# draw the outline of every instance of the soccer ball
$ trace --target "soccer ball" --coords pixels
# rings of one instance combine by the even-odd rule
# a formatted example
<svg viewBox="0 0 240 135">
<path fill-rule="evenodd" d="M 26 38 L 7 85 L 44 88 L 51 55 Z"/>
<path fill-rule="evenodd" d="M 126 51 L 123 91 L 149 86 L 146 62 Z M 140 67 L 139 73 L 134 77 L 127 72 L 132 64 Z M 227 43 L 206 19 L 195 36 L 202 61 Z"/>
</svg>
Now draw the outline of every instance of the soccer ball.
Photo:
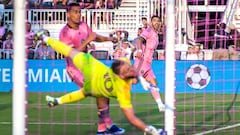
<svg viewBox="0 0 240 135">
<path fill-rule="evenodd" d="M 199 89 L 197 90 L 205 88 L 209 83 L 211 78 L 210 73 L 206 66 L 199 64 L 195 64 L 191 66 L 187 71 L 185 75 L 185 79 L 189 87 L 193 88 L 194 89 Z"/>
</svg>

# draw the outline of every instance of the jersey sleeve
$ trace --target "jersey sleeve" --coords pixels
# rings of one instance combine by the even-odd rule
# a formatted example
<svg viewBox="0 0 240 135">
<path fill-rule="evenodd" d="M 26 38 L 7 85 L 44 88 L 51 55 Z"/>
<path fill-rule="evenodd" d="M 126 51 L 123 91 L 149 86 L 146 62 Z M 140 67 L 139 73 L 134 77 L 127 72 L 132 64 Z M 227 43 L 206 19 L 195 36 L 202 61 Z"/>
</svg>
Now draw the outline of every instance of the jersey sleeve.
<svg viewBox="0 0 240 135">
<path fill-rule="evenodd" d="M 150 28 L 145 29 L 143 32 L 142 32 L 140 36 L 146 40 L 150 35 L 150 30 L 151 32 Z"/>
<path fill-rule="evenodd" d="M 69 33 L 68 35 L 68 30 L 67 26 L 64 26 L 61 30 L 59 34 L 59 40 L 63 42 L 68 45 L 71 45 L 72 43 L 72 39 L 70 35 Z"/>
<path fill-rule="evenodd" d="M 89 26 L 84 22 L 82 22 L 84 26 L 87 31 L 87 33 L 92 33 L 93 32 Z"/>
</svg>

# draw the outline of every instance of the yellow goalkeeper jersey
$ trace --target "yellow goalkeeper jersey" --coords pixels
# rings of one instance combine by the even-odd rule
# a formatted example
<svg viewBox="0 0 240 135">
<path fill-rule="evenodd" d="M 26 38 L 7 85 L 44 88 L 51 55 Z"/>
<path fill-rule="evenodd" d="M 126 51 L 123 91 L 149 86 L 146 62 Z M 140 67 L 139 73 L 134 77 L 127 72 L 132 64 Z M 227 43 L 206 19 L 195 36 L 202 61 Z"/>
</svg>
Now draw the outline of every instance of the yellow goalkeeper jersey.
<svg viewBox="0 0 240 135">
<path fill-rule="evenodd" d="M 132 107 L 131 100 L 131 93 L 130 93 L 132 81 L 130 80 L 126 81 L 122 79 L 112 71 L 112 69 L 108 67 L 95 58 L 89 54 L 81 53 L 79 53 L 73 60 L 74 64 L 76 65 L 79 70 L 81 70 L 84 76 L 84 92 L 88 95 L 90 95 L 96 97 L 102 97 L 113 98 L 117 99 L 119 103 L 121 108 L 130 108 Z"/>
</svg>

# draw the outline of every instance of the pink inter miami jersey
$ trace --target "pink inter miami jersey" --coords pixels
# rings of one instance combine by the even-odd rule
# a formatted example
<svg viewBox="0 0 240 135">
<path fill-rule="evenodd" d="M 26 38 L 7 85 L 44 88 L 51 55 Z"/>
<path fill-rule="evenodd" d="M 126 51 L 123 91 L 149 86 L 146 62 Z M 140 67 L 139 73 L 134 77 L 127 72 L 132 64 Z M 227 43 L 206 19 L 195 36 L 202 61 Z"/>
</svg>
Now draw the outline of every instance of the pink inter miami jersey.
<svg viewBox="0 0 240 135">
<path fill-rule="evenodd" d="M 157 47 L 159 42 L 158 39 L 158 35 L 154 30 L 152 27 L 149 27 L 147 28 L 142 32 L 140 36 L 144 38 L 146 41 L 146 45 L 143 45 L 144 60 L 149 62 L 151 63 L 152 61 L 154 52 Z"/>
<path fill-rule="evenodd" d="M 82 22 L 81 22 L 79 26 L 78 30 L 72 29 L 68 24 L 63 27 L 60 33 L 59 39 L 63 42 L 72 47 L 76 48 L 80 46 L 84 40 L 88 37 L 89 33 L 93 32 L 92 31 L 86 23 Z"/>
<path fill-rule="evenodd" d="M 146 44 L 142 44 L 143 58 L 143 59 L 136 58 L 134 62 L 134 65 L 142 76 L 148 80 L 150 80 L 156 78 L 153 71 L 151 66 L 153 57 L 153 54 L 158 44 L 158 36 L 156 32 L 150 27 L 149 27 L 143 31 L 140 36 L 142 37 L 146 40 Z"/>
<path fill-rule="evenodd" d="M 86 23 L 82 22 L 81 22 L 79 26 L 78 30 L 72 29 L 68 24 L 63 27 L 60 33 L 59 37 L 60 41 L 64 42 L 65 43 L 73 48 L 77 48 L 82 45 L 82 43 L 88 36 L 92 31 Z M 66 58 L 67 64 L 67 71 L 70 76 L 75 83 L 79 86 L 82 87 L 83 85 L 83 76 L 82 72 L 79 71 L 74 65 L 71 59 L 70 58 Z"/>
</svg>

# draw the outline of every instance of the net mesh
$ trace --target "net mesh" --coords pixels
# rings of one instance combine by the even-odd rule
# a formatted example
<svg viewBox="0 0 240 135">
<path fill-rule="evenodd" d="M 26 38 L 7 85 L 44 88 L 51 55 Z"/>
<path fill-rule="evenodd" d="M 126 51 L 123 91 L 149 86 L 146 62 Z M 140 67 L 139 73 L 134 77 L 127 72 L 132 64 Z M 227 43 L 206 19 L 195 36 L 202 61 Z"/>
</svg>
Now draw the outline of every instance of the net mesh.
<svg viewBox="0 0 240 135">
<path fill-rule="evenodd" d="M 238 24 L 235 23 L 238 15 L 238 5 L 234 5 L 235 2 L 239 4 L 238 1 L 230 0 L 207 0 L 209 1 L 201 0 L 188 0 L 188 6 L 195 6 L 196 9 L 188 12 L 191 22 L 194 27 L 194 44 L 189 44 L 193 47 L 196 43 L 201 45 L 205 56 L 204 57 L 205 61 L 178 61 L 176 62 L 184 67 L 182 71 L 184 75 L 185 81 L 184 87 L 180 88 L 181 82 L 178 78 L 176 81 L 176 132 L 178 134 L 239 134 L 240 130 L 239 123 L 240 123 L 239 110 L 239 104 L 240 98 L 238 97 L 239 91 L 239 86 L 238 71 L 239 73 L 238 61 L 233 61 L 238 59 L 239 42 L 238 35 Z M 182 68 L 176 67 L 176 76 L 180 75 Z M 214 8 L 221 6 L 226 6 L 225 10 L 219 11 Z M 195 68 L 200 65 L 207 67 L 207 72 L 203 73 L 205 67 Z M 206 7 L 205 5 L 214 6 L 213 11 Z M 210 54 L 212 59 L 208 59 Z M 206 76 L 210 77 L 208 81 Z M 232 18 L 230 19 L 224 19 L 225 18 Z"/>
<path fill-rule="evenodd" d="M 70 134 L 77 135 L 82 134 L 80 135 L 87 134 L 92 135 L 96 134 L 97 128 L 97 122 L 98 120 L 97 115 L 96 102 L 94 98 L 88 98 L 82 101 L 75 103 L 64 105 L 60 105 L 50 109 L 47 106 L 44 98 L 46 94 L 50 94 L 54 96 L 59 96 L 65 93 L 57 93 L 53 92 L 47 93 L 37 93 L 29 93 L 28 96 L 29 103 L 28 108 L 28 134 L 45 134 L 52 135 L 59 134 L 66 135 Z M 151 124 L 157 127 L 163 127 L 163 114 L 159 115 L 157 107 L 152 98 L 150 94 L 142 93 L 137 94 L 133 94 L 132 98 L 134 106 L 136 115 L 140 117 L 144 122 Z M 139 134 L 143 134 L 143 133 L 129 124 L 120 109 L 118 104 L 115 100 L 111 100 L 110 109 L 110 113 L 115 124 L 118 126 L 127 130 L 127 134 L 132 134 L 136 135 Z"/>
<path fill-rule="evenodd" d="M 240 82 L 239 78 L 240 74 L 238 56 L 240 47 L 239 43 L 238 20 L 238 6 L 232 8 L 237 0 L 187 0 L 188 6 L 200 6 L 195 10 L 189 10 L 188 13 L 191 23 L 194 28 L 194 42 L 201 45 L 205 60 L 201 61 L 188 61 L 178 60 L 176 63 L 176 108 L 175 112 L 176 116 L 176 134 L 182 135 L 187 134 L 240 134 L 240 100 L 239 96 Z M 58 134 L 65 135 L 87 135 L 91 135 L 96 134 L 98 117 L 97 119 L 96 99 L 92 98 L 86 99 L 80 102 L 63 105 L 52 108 L 48 108 L 45 99 L 45 95 L 60 96 L 78 88 L 72 85 L 61 85 L 64 83 L 70 83 L 67 81 L 59 80 L 58 75 L 67 72 L 63 69 L 66 63 L 57 61 L 40 61 L 36 67 L 40 69 L 44 66 L 48 65 L 57 69 L 49 70 L 33 70 L 36 81 L 32 81 L 30 84 L 31 89 L 28 93 L 27 118 L 27 131 L 29 135 L 54 135 Z M 145 122 L 160 128 L 164 127 L 164 113 L 159 113 L 156 105 L 150 94 L 145 92 L 139 92 L 140 88 L 133 86 L 132 100 L 136 115 L 140 117 Z M 12 134 L 11 127 L 11 111 L 12 97 L 11 92 L 1 92 L 0 97 L 1 110 L 0 115 L 5 117 L 0 117 L 0 131 L 7 135 Z M 111 100 L 110 109 L 110 113 L 115 124 L 127 130 L 127 134 L 138 135 L 143 133 L 130 125 L 123 115 L 116 100 Z M 153 68 L 156 74 L 161 92 L 163 96 L 165 86 L 164 77 L 164 61 L 153 61 Z M 1 80 L 4 84 L 9 81 L 8 74 L 12 70 L 5 65 L 11 65 L 11 61 L 6 60 L 0 66 L 2 75 Z M 206 5 L 220 7 L 226 5 L 226 10 L 218 11 L 218 8 L 214 8 L 215 11 L 206 8 Z M 5 23 L 13 22 L 12 15 L 8 15 L 9 9 L 4 14 L 4 19 L 10 16 L 10 21 Z M 163 8 L 159 6 L 158 14 L 164 14 Z M 51 76 L 53 82 L 45 87 L 45 82 L 49 83 Z M 158 3 L 165 6 L 165 1 L 159 0 Z M 35 64 L 29 60 L 28 65 Z M 161 15 L 162 20 L 167 15 Z M 42 75 L 41 80 L 36 75 Z M 57 29 L 54 36 L 57 37 Z M 66 22 L 64 21 L 61 24 L 61 26 Z M 234 12 L 230 10 L 235 8 Z M 59 20 L 67 20 L 65 18 Z M 230 32 L 229 36 L 226 32 Z M 54 23 L 50 20 L 49 23 Z"/>
<path fill-rule="evenodd" d="M 177 134 L 228 134 L 232 133 L 237 134 L 240 132 L 239 124 L 240 120 L 239 115 L 239 102 L 240 98 L 238 97 L 239 91 L 239 79 L 233 79 L 238 75 L 234 72 L 239 72 L 239 68 L 230 66 L 238 62 L 230 61 L 226 62 L 220 61 L 214 62 L 210 61 L 204 62 L 194 61 L 185 63 L 184 71 L 185 77 L 185 83 L 188 84 L 183 87 L 183 91 L 181 93 L 181 89 L 177 88 L 176 101 L 177 99 L 176 105 L 177 109 L 176 110 L 176 124 Z M 191 66 L 197 64 L 205 65 L 208 69 L 210 80 L 208 84 L 206 80 L 202 82 L 196 78 L 206 78 L 203 74 L 198 72 L 194 71 L 190 73 L 191 68 L 194 68 Z M 204 88 L 197 86 L 199 85 L 203 86 Z M 202 68 L 200 72 L 204 72 Z M 181 84 L 176 83 L 177 86 Z"/>
</svg>

